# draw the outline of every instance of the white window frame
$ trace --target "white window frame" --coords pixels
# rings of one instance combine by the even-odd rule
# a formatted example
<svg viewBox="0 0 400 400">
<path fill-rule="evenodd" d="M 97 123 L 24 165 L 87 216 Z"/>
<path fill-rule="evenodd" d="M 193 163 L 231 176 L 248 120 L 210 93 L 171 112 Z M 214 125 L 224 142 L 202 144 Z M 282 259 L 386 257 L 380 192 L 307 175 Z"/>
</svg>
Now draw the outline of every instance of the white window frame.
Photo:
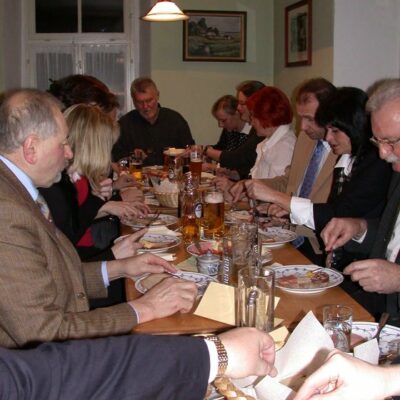
<svg viewBox="0 0 400 400">
<path fill-rule="evenodd" d="M 134 54 L 139 55 L 139 44 L 137 39 L 139 34 L 139 2 L 136 0 L 124 0 L 124 33 L 67 33 L 39 34 L 35 33 L 35 0 L 27 0 L 21 2 L 22 20 L 22 86 L 34 86 L 36 82 L 35 69 L 33 58 L 35 47 L 73 45 L 75 49 L 75 73 L 83 73 L 83 63 L 81 45 L 94 45 L 98 44 L 105 45 L 125 45 L 127 49 L 125 69 L 126 75 L 125 100 L 125 108 L 121 112 L 126 112 L 131 108 L 130 93 L 130 83 L 136 76 L 139 64 L 138 57 L 134 57 Z M 80 10 L 81 0 L 78 0 L 78 10 Z"/>
</svg>

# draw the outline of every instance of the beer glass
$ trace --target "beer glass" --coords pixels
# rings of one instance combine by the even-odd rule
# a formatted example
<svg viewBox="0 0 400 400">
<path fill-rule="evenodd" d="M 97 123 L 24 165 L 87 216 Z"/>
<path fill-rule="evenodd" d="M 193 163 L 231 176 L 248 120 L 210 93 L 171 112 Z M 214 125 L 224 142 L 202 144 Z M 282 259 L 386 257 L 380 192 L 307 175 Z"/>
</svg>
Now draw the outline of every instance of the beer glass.
<svg viewBox="0 0 400 400">
<path fill-rule="evenodd" d="M 202 167 L 203 146 L 201 145 L 191 145 L 190 148 L 190 170 L 191 172 L 193 177 L 195 177 L 198 181 L 198 183 L 200 183 Z"/>
<path fill-rule="evenodd" d="M 136 180 L 136 181 L 141 182 L 143 177 L 142 174 L 143 161 L 143 157 L 141 152 L 137 152 L 139 153 L 133 153 L 130 157 L 129 169 L 130 173 Z"/>
<path fill-rule="evenodd" d="M 236 303 L 236 325 L 240 326 L 253 327 L 263 331 L 268 332 L 273 329 L 274 317 L 274 302 L 275 280 L 275 272 L 272 270 L 255 267 L 242 268 L 238 273 L 238 285 Z"/>
<path fill-rule="evenodd" d="M 221 238 L 224 233 L 224 201 L 223 192 L 217 189 L 209 189 L 204 193 L 203 198 L 203 215 L 202 222 L 203 234 L 205 239 L 212 239 Z"/>
</svg>

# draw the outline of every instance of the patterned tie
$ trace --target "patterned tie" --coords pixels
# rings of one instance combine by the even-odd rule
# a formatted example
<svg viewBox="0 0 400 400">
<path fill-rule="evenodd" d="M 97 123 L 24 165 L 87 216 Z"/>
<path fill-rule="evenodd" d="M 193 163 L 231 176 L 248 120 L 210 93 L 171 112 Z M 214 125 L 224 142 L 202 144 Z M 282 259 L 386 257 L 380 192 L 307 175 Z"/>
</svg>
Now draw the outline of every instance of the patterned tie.
<svg viewBox="0 0 400 400">
<path fill-rule="evenodd" d="M 50 210 L 47 204 L 47 203 L 41 194 L 38 194 L 38 196 L 36 202 L 39 207 L 41 212 L 46 219 L 50 222 L 52 223 L 53 222 Z"/>
<path fill-rule="evenodd" d="M 299 197 L 305 198 L 309 198 L 309 196 L 312 190 L 313 185 L 316 179 L 319 168 L 325 149 L 324 145 L 322 140 L 318 140 L 317 144 L 314 149 L 313 153 L 305 173 L 303 182 L 299 192 Z"/>
</svg>

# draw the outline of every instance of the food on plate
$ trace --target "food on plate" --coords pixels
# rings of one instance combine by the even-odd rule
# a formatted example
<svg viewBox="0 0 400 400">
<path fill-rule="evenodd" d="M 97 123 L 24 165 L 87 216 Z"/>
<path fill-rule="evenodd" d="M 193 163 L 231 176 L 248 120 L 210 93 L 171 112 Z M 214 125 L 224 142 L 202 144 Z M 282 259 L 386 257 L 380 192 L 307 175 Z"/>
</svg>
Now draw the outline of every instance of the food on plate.
<svg viewBox="0 0 400 400">
<path fill-rule="evenodd" d="M 152 219 L 154 218 L 150 215 L 151 216 L 141 218 L 137 218 L 133 220 L 133 223 L 139 225 L 146 225 L 146 226 L 150 223 L 151 226 L 166 225 L 166 222 L 163 220 L 159 218 L 155 220 Z"/>
<path fill-rule="evenodd" d="M 140 239 L 139 243 L 141 243 L 144 249 L 152 249 L 163 248 L 174 244 L 176 242 L 172 239 L 168 241 L 156 242 L 146 239 Z"/>
<path fill-rule="evenodd" d="M 306 289 L 319 288 L 324 287 L 329 285 L 329 276 L 326 272 L 322 271 L 308 271 L 303 274 L 292 274 L 280 277 L 277 280 L 278 285 L 287 288 L 297 289 L 298 288 Z"/>
</svg>

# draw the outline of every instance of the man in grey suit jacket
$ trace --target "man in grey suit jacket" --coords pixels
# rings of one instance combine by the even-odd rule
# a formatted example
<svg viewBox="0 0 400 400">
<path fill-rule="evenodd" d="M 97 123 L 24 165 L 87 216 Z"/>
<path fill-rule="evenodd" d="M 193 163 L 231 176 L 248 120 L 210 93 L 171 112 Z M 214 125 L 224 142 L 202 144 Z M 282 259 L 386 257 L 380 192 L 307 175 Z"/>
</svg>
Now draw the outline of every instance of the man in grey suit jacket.
<svg viewBox="0 0 400 400">
<path fill-rule="evenodd" d="M 39 206 L 38 187 L 48 187 L 60 178 L 61 172 L 73 155 L 67 140 L 68 130 L 57 100 L 50 95 L 33 89 L 25 89 L 7 94 L 0 107 L 0 222 L 2 226 L 0 233 L 0 336 L 0 345 L 6 347 L 20 347 L 37 342 L 105 336 L 129 332 L 138 321 L 142 322 L 172 314 L 177 311 L 188 312 L 192 306 L 197 293 L 195 284 L 170 278 L 160 283 L 139 299 L 111 307 L 89 311 L 88 298 L 105 297 L 109 281 L 121 277 L 134 277 L 144 273 L 175 272 L 175 268 L 160 258 L 151 254 L 103 263 L 97 262 L 82 264 L 72 244 L 45 216 L 45 203 Z"/>
<path fill-rule="evenodd" d="M 344 273 L 350 275 L 352 280 L 358 282 L 363 289 L 370 294 L 359 293 L 361 300 L 371 313 L 378 315 L 384 311 L 388 311 L 392 318 L 391 323 L 400 324 L 400 304 L 398 295 L 400 291 L 400 219 L 399 215 L 400 191 L 400 79 L 394 79 L 385 81 L 376 87 L 367 104 L 367 108 L 371 113 L 371 121 L 373 133 L 372 141 L 379 149 L 380 157 L 390 163 L 394 171 L 389 191 L 387 204 L 380 220 L 368 220 L 352 218 L 335 218 L 330 221 L 321 234 L 328 251 L 346 244 L 346 249 L 369 254 L 369 259 L 351 263 L 344 269 Z"/>
</svg>

